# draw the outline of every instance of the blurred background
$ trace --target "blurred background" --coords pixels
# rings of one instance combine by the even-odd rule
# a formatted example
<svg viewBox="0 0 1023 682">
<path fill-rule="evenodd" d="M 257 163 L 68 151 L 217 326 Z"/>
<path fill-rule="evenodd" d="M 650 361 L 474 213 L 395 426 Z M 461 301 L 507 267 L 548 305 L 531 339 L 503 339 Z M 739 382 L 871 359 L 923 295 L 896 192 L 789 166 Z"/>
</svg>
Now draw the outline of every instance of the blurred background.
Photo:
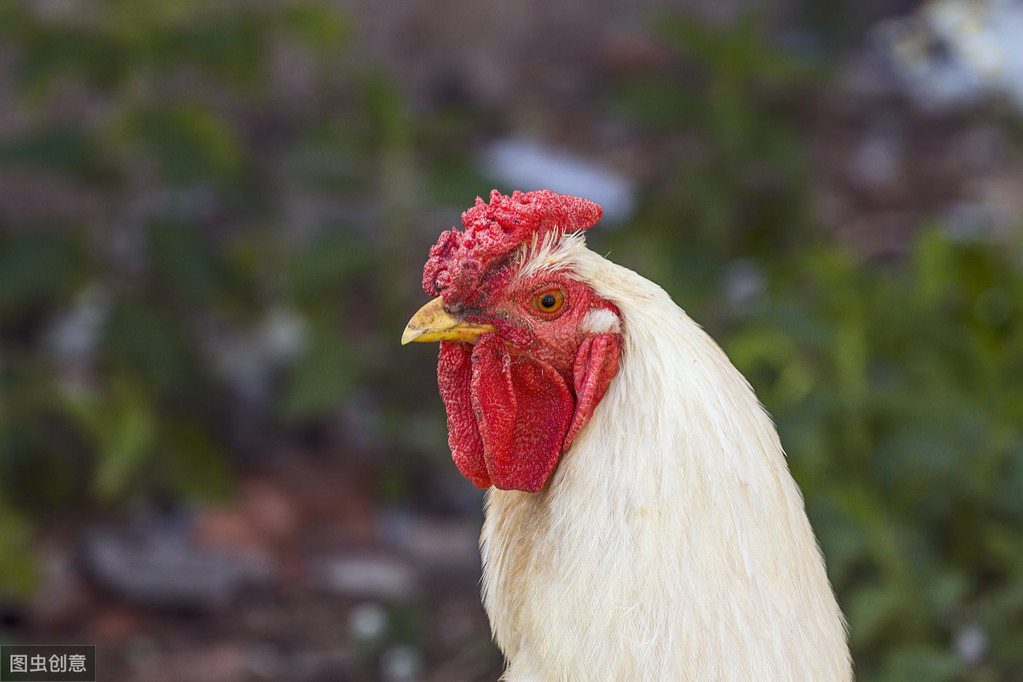
<svg viewBox="0 0 1023 682">
<path fill-rule="evenodd" d="M 591 197 L 605 206 L 605 220 L 588 235 L 591 247 L 657 281 L 721 342 L 777 422 L 848 622 L 859 680 L 1023 680 L 1023 2 L 1012 0 L 762 0 L 554 0 L 385 3 L 368 0 L 9 0 L 0 4 L 0 643 L 96 644 L 102 680 L 432 680 L 496 680 L 502 666 L 478 598 L 480 495 L 451 465 L 434 371 L 436 347 L 397 344 L 406 320 L 426 300 L 419 283 L 428 248 L 479 194 L 545 187 Z"/>
</svg>

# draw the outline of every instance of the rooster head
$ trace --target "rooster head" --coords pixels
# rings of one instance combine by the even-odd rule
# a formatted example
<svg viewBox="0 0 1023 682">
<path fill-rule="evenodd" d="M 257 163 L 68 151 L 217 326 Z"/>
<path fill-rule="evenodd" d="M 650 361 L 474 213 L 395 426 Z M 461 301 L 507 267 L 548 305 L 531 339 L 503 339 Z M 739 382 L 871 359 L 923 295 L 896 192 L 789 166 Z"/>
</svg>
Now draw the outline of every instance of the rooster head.
<svg viewBox="0 0 1023 682">
<path fill-rule="evenodd" d="M 463 232 L 453 228 L 442 233 L 424 268 L 423 290 L 434 299 L 412 316 L 401 341 L 440 341 L 438 384 L 446 409 L 452 456 L 461 473 L 478 486 L 534 492 L 542 490 L 560 458 L 592 415 L 616 372 L 621 346 L 619 310 L 598 295 L 570 266 L 555 257 L 569 233 L 588 229 L 600 219 L 602 209 L 591 201 L 544 190 L 505 196 L 494 190 L 488 204 L 478 197 L 475 206 L 462 213 Z"/>
</svg>

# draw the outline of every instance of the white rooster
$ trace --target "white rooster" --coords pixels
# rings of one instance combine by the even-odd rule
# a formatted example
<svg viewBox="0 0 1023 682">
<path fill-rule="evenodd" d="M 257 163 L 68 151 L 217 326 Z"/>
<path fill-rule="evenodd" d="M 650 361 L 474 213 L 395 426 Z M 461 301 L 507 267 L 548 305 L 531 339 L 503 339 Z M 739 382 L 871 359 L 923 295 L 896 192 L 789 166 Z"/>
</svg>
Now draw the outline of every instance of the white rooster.
<svg viewBox="0 0 1023 682">
<path fill-rule="evenodd" d="M 424 273 L 424 289 L 436 298 L 412 317 L 401 341 L 441 341 L 438 380 L 448 414 L 449 442 L 458 469 L 477 486 L 489 489 L 481 545 L 484 567 L 483 598 L 495 640 L 508 660 L 504 680 L 546 682 L 707 680 L 844 681 L 853 678 L 845 628 L 797 487 L 788 470 L 777 433 L 748 384 L 715 343 L 659 286 L 587 249 L 581 231 L 599 221 L 601 210 L 595 203 L 545 190 L 504 196 L 495 191 L 461 216 L 465 231 L 447 230 L 432 249 Z"/>
</svg>

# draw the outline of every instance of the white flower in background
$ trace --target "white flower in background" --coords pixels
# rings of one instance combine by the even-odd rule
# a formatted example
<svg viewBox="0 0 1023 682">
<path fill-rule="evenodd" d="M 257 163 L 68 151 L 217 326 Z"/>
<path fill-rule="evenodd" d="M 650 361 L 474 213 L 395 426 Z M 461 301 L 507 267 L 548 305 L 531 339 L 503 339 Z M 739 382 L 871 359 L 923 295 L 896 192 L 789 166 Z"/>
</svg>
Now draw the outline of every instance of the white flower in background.
<svg viewBox="0 0 1023 682">
<path fill-rule="evenodd" d="M 988 639 L 986 632 L 977 624 L 971 624 L 964 627 L 957 632 L 954 643 L 954 649 L 958 657 L 967 664 L 973 665 L 982 661 L 987 649 Z"/>
<path fill-rule="evenodd" d="M 377 641 L 386 634 L 389 624 L 389 619 L 385 610 L 378 604 L 374 602 L 365 602 L 354 607 L 349 615 L 349 629 L 356 638 L 361 641 Z"/>
<path fill-rule="evenodd" d="M 71 308 L 57 313 L 50 323 L 43 337 L 43 344 L 56 365 L 61 381 L 67 386 L 80 386 L 87 383 L 89 374 L 93 368 L 102 330 L 112 306 L 112 297 L 107 288 L 99 284 L 91 284 L 77 295 Z"/>
<path fill-rule="evenodd" d="M 1023 112 L 1023 0 L 931 0 L 910 16 L 883 22 L 874 30 L 882 49 L 889 55 L 898 74 L 921 104 L 932 107 L 952 107 L 972 104 L 993 94 L 1005 95 Z"/>
<path fill-rule="evenodd" d="M 288 365 L 302 352 L 306 345 L 308 334 L 306 321 L 298 312 L 286 307 L 274 307 L 267 311 L 264 317 L 250 328 L 240 329 L 228 325 L 221 320 L 211 318 L 204 321 L 201 337 L 204 349 L 216 373 L 230 384 L 240 397 L 256 404 L 266 402 L 272 394 L 275 375 L 279 369 Z"/>
<path fill-rule="evenodd" d="M 380 665 L 383 679 L 389 682 L 416 680 L 421 679 L 423 666 L 422 656 L 418 650 L 411 646 L 405 645 L 396 645 L 383 652 Z"/>
</svg>

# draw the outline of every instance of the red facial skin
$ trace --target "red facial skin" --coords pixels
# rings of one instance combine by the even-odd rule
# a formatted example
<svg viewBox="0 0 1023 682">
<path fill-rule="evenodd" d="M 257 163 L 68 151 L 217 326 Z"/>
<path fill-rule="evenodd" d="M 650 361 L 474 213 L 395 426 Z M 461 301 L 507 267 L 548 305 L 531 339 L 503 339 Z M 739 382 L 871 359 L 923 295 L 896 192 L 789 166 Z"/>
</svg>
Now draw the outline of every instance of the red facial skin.
<svg viewBox="0 0 1023 682">
<path fill-rule="evenodd" d="M 454 461 L 462 473 L 477 486 L 535 492 L 542 490 L 562 455 L 588 420 L 617 370 L 621 344 L 619 334 L 583 332 L 582 321 L 588 310 L 603 307 L 618 315 L 618 310 L 584 284 L 563 274 L 542 274 L 520 281 L 512 279 L 511 265 L 504 265 L 482 278 L 477 293 L 484 292 L 478 306 L 466 309 L 453 300 L 448 306 L 467 322 L 492 324 L 498 331 L 481 335 L 476 344 L 442 341 L 437 376 L 448 415 L 449 441 Z M 556 312 L 545 312 L 537 301 L 548 291 L 562 292 L 564 301 Z"/>
</svg>

